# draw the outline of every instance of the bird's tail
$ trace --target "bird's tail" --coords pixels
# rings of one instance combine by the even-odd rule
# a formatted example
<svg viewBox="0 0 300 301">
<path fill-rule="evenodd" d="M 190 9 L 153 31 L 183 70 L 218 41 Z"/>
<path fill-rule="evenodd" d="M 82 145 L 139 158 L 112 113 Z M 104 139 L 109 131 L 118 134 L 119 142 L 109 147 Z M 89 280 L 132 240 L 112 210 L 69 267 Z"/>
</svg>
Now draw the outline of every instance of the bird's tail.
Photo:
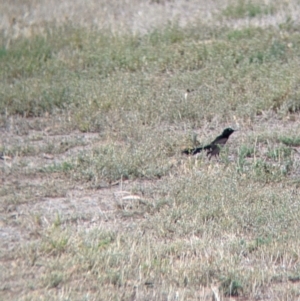
<svg viewBox="0 0 300 301">
<path fill-rule="evenodd" d="M 182 153 L 183 154 L 190 155 L 194 155 L 202 151 L 203 149 L 203 147 L 199 147 L 195 148 L 188 148 L 183 150 Z"/>
</svg>

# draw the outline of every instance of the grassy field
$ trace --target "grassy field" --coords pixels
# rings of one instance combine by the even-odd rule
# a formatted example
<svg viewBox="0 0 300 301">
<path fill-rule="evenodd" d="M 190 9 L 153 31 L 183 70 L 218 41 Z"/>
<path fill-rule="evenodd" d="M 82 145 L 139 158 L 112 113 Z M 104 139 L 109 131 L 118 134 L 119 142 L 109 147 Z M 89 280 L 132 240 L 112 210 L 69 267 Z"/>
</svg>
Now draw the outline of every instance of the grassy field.
<svg viewBox="0 0 300 301">
<path fill-rule="evenodd" d="M 7 300 L 244 300 L 300 300 L 300 204 L 299 200 L 300 178 L 300 46 L 299 1 L 217 1 L 210 3 L 195 1 L 101 1 L 102 9 L 92 0 L 83 5 L 81 1 L 48 2 L 29 0 L 0 3 L 0 48 L 0 300 Z M 183 156 L 180 151 L 188 146 L 209 143 L 228 126 L 237 130 L 230 138 L 219 159 L 208 160 L 204 154 L 194 157 Z"/>
</svg>

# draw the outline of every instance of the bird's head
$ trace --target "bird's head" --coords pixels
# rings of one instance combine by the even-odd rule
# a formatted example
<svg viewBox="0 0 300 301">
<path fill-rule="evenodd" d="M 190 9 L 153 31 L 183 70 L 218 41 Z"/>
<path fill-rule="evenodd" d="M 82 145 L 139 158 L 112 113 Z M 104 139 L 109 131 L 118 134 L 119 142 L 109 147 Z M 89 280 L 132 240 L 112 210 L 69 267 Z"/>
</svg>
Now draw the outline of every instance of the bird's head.
<svg viewBox="0 0 300 301">
<path fill-rule="evenodd" d="M 222 136 L 228 137 L 236 130 L 234 130 L 231 128 L 227 128 L 223 131 Z"/>
</svg>

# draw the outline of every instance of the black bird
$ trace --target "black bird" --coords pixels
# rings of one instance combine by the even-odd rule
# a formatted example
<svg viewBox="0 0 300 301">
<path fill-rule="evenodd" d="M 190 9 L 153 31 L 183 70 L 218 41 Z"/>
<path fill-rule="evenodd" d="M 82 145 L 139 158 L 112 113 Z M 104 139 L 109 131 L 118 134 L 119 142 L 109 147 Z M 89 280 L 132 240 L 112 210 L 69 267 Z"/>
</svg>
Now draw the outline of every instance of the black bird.
<svg viewBox="0 0 300 301">
<path fill-rule="evenodd" d="M 230 128 L 226 128 L 221 135 L 220 135 L 211 143 L 210 144 L 203 147 L 189 148 L 182 151 L 183 154 L 190 155 L 194 155 L 202 151 L 202 150 L 206 150 L 207 152 L 207 157 L 208 155 L 210 160 L 212 156 L 218 156 L 221 148 L 222 147 L 224 146 L 229 138 L 229 137 L 234 131 L 234 130 Z"/>
</svg>

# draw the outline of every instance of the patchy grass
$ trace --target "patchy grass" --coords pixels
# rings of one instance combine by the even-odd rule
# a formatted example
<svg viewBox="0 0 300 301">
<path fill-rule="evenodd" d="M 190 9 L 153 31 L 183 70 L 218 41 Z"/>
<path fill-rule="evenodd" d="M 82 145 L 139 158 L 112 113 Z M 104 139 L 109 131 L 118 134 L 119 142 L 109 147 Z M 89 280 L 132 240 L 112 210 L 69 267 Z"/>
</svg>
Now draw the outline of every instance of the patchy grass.
<svg viewBox="0 0 300 301">
<path fill-rule="evenodd" d="M 279 141 L 288 146 L 292 146 L 296 147 L 300 146 L 300 138 L 298 137 L 281 137 L 280 136 Z"/>
<path fill-rule="evenodd" d="M 288 20 L 277 27 L 245 27 L 190 23 L 183 28 L 178 20 L 143 33 L 120 33 L 107 29 L 100 30 L 69 22 L 59 25 L 45 23 L 45 32 L 27 37 L 19 36 L 6 42 L 7 36 L 1 32 L 0 63 L 0 125 L 1 129 L 0 152 L 0 222 L 1 250 L 0 297 L 11 300 L 82 300 L 227 300 L 231 298 L 297 300 L 299 296 L 299 166 L 299 56 L 300 52 L 299 25 Z M 229 20 L 273 16 L 284 8 L 272 4 L 264 5 L 257 2 L 232 1 L 220 12 Z M 209 161 L 203 153 L 196 157 L 184 157 L 180 151 L 189 145 L 210 143 L 227 126 L 237 129 L 218 158 Z M 157 1 L 149 5 L 168 7 L 168 3 Z"/>
<path fill-rule="evenodd" d="M 274 4 L 267 5 L 260 2 L 245 0 L 237 0 L 239 1 L 234 1 L 225 8 L 222 13 L 228 18 L 231 18 L 236 19 L 248 17 L 248 18 L 252 18 L 263 15 L 271 15 L 277 12 L 277 6 Z"/>
<path fill-rule="evenodd" d="M 298 89 L 298 84 L 295 76 L 299 53 L 298 32 L 292 31 L 284 36 L 274 30 L 263 31 L 259 29 L 251 29 L 251 38 L 241 32 L 207 29 L 200 31 L 194 27 L 182 29 L 177 26 L 169 27 L 160 33 L 156 31 L 146 35 L 124 36 L 117 36 L 74 28 L 70 25 L 63 28 L 54 29 L 50 34 L 42 39 L 36 38 L 29 42 L 24 38 L 13 44 L 1 60 L 2 94 L 0 112 L 25 116 L 43 116 L 47 114 L 56 114 L 68 109 L 73 125 L 82 131 L 97 131 L 102 127 L 107 126 L 107 119 L 118 120 L 120 124 L 124 124 L 126 118 L 135 119 L 149 124 L 163 121 L 175 123 L 180 121 L 193 123 L 198 127 L 199 121 L 215 115 L 226 118 L 226 112 L 234 111 L 237 116 L 242 117 L 253 116 L 261 111 L 271 108 L 278 110 L 287 106 L 288 111 L 298 111 L 298 99 L 295 93 Z M 184 91 L 189 88 L 195 89 L 188 102 L 183 99 Z M 157 85 L 163 93 L 157 93 Z M 74 45 L 74 40 L 82 46 Z M 44 58 L 50 49 L 51 54 Z M 165 109 L 171 105 L 173 110 Z M 37 54 L 33 49 L 42 53 Z M 198 107 L 204 108 L 199 112 Z M 174 76 L 169 75 L 175 72 Z"/>
</svg>

